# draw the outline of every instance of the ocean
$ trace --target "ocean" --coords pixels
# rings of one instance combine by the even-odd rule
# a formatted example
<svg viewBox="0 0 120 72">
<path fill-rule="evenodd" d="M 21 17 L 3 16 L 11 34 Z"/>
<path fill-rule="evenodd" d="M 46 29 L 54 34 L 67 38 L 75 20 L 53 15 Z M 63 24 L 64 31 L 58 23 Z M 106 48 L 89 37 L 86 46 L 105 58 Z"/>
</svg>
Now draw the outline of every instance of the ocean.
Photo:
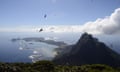
<svg viewBox="0 0 120 72">
<path fill-rule="evenodd" d="M 41 42 L 30 41 L 28 42 L 21 40 L 16 41 L 12 41 L 12 39 L 18 39 L 29 38 L 33 37 L 36 38 L 43 37 L 44 39 L 51 40 L 67 43 L 67 45 L 75 44 L 77 42 L 81 35 L 81 33 L 60 33 L 48 32 L 50 33 L 44 32 L 0 32 L 0 62 L 33 62 L 39 60 L 43 60 L 45 59 L 50 60 L 55 57 L 54 53 L 54 49 L 58 47 L 58 46 L 53 45 Z M 119 42 L 120 44 L 120 39 L 118 35 L 115 36 L 111 35 L 93 35 L 96 37 L 99 39 L 100 39 L 100 41 L 104 42 L 110 47 L 117 52 L 120 53 L 120 46 Z"/>
</svg>

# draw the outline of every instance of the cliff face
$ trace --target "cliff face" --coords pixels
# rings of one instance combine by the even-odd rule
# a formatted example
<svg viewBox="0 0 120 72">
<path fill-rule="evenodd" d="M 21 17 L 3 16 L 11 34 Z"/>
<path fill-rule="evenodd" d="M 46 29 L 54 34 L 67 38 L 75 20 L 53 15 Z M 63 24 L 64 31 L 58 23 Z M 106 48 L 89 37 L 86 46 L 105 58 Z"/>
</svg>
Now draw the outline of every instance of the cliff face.
<svg viewBox="0 0 120 72">
<path fill-rule="evenodd" d="M 86 33 L 85 32 L 74 46 L 72 46 L 72 48 L 70 52 L 61 56 L 56 57 L 53 61 L 54 62 L 57 64 L 65 65 L 67 64 L 72 65 L 76 65 L 91 64 L 105 64 L 113 66 L 120 66 L 120 55 L 115 52 L 108 47 L 103 43 L 98 41 L 99 40 L 93 37 L 92 36 L 92 35 Z"/>
</svg>

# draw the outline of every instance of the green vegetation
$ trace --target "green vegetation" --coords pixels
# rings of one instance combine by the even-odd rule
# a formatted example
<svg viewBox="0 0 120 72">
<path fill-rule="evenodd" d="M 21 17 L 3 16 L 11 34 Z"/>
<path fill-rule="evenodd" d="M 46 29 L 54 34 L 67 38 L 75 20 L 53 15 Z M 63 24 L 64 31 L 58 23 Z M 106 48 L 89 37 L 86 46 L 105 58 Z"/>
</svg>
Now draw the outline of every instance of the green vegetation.
<svg viewBox="0 0 120 72">
<path fill-rule="evenodd" d="M 39 61 L 35 63 L 0 63 L 0 72 L 120 72 L 120 68 L 114 68 L 106 65 L 98 64 L 87 65 L 77 66 L 73 66 L 65 65 L 67 66 L 60 65 L 56 65 L 50 61 L 44 61 L 46 60 L 42 61 Z"/>
</svg>

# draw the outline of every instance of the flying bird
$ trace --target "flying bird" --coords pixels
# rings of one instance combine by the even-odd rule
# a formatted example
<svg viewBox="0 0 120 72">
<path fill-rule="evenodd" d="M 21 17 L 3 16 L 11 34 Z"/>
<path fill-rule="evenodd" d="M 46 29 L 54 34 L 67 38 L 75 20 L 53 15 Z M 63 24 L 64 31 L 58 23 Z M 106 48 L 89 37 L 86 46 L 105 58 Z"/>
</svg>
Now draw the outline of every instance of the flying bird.
<svg viewBox="0 0 120 72">
<path fill-rule="evenodd" d="M 39 31 L 40 32 L 44 31 L 43 30 L 42 27 Z"/>
<path fill-rule="evenodd" d="M 47 14 L 45 14 L 44 17 L 45 19 L 47 16 Z"/>
</svg>

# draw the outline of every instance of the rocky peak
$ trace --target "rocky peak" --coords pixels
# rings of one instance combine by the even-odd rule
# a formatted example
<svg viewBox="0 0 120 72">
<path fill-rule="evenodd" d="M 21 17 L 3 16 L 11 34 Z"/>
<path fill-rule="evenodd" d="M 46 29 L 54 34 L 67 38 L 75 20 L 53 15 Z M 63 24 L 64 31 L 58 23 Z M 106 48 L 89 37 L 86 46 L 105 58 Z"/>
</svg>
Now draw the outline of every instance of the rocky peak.
<svg viewBox="0 0 120 72">
<path fill-rule="evenodd" d="M 105 64 L 113 66 L 120 66 L 120 55 L 116 53 L 116 52 L 112 50 L 107 46 L 103 43 L 98 41 L 99 40 L 95 38 L 91 35 L 87 33 L 83 33 L 85 34 L 82 34 L 80 38 L 76 44 L 72 46 L 72 48 L 70 52 L 59 57 L 60 58 L 55 58 L 53 61 L 58 64 L 63 64 L 63 65 L 67 63 L 69 63 L 71 65 L 76 65 L 91 64 Z"/>
</svg>

